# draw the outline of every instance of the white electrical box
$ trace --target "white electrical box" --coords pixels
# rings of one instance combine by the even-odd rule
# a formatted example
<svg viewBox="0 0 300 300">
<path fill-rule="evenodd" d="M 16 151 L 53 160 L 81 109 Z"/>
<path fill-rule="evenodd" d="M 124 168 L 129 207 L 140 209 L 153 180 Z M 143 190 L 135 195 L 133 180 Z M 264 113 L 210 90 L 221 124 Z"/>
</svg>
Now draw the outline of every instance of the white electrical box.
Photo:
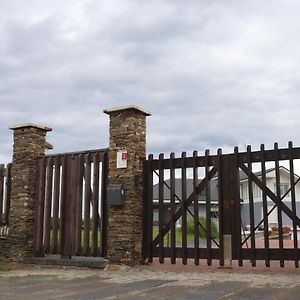
<svg viewBox="0 0 300 300">
<path fill-rule="evenodd" d="M 127 168 L 127 150 L 121 150 L 117 152 L 117 168 Z"/>
</svg>

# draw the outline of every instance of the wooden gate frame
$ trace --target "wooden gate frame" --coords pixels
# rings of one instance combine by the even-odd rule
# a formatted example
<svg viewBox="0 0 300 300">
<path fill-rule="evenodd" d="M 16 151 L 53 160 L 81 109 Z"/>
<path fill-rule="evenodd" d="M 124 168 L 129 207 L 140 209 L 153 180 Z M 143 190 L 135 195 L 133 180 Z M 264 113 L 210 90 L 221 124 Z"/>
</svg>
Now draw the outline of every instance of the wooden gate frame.
<svg viewBox="0 0 300 300">
<path fill-rule="evenodd" d="M 182 257 L 183 264 L 187 264 L 187 258 L 194 258 L 196 266 L 199 264 L 199 259 L 207 258 L 208 265 L 211 265 L 212 259 L 220 259 L 220 265 L 224 265 L 224 258 L 223 251 L 224 247 L 223 232 L 226 232 L 227 228 L 220 227 L 220 242 L 218 243 L 212 238 L 210 230 L 206 231 L 209 238 L 207 240 L 207 248 L 202 248 L 196 247 L 192 249 L 187 248 L 187 243 L 185 238 L 182 248 L 176 248 L 174 241 L 174 228 L 176 222 L 181 216 L 186 219 L 186 212 L 182 207 L 187 208 L 192 202 L 197 203 L 194 199 L 204 190 L 209 191 L 209 181 L 213 178 L 223 165 L 222 158 L 223 156 L 220 148 L 218 154 L 213 156 L 209 155 L 209 151 L 206 152 L 204 157 L 199 157 L 195 150 L 192 157 L 187 157 L 184 151 L 181 158 L 174 158 L 174 153 L 171 153 L 170 159 L 165 159 L 161 153 L 158 160 L 153 160 L 153 155 L 149 155 L 149 159 L 144 162 L 144 213 L 143 217 L 144 221 L 143 248 L 143 258 L 148 259 L 151 263 L 154 256 L 159 256 L 160 263 L 164 263 L 164 257 L 171 257 L 171 262 L 175 263 L 177 257 Z M 205 167 L 206 176 L 198 185 L 194 184 L 194 192 L 188 197 L 186 197 L 186 187 L 183 186 L 184 196 L 181 201 L 182 205 L 177 211 L 173 210 L 171 220 L 166 224 L 160 226 L 159 235 L 153 240 L 152 232 L 153 208 L 152 197 L 153 199 L 153 189 L 152 191 L 153 182 L 152 171 L 159 170 L 159 177 L 160 185 L 166 185 L 163 176 L 163 169 L 170 169 L 171 173 L 174 179 L 174 168 L 182 168 L 184 178 L 186 175 L 184 169 L 190 167 L 196 172 L 197 167 Z M 171 229 L 171 248 L 163 247 L 163 238 Z M 219 175 L 218 181 L 225 180 L 226 176 Z M 211 248 L 212 242 L 216 242 L 218 248 Z M 195 245 L 197 246 L 199 231 L 195 238 Z M 210 228 L 210 219 L 207 218 L 208 227 L 206 228 Z M 198 219 L 194 218 L 196 224 L 200 225 Z M 164 197 L 160 190 L 160 200 Z M 172 194 L 178 199 L 180 198 L 172 191 Z M 183 230 L 187 231 L 184 223 Z M 224 212 L 227 212 L 226 207 L 224 207 Z M 173 187 L 167 187 L 171 190 Z M 219 188 L 219 196 L 221 195 Z M 158 244 L 159 248 L 155 248 Z"/>
<path fill-rule="evenodd" d="M 38 198 L 36 202 L 35 213 L 34 252 L 34 256 L 44 256 L 44 253 L 61 254 L 62 258 L 69 258 L 74 255 L 95 256 L 99 255 L 103 256 L 107 256 L 107 212 L 106 189 L 108 177 L 108 148 L 92 150 L 48 155 L 40 158 L 38 161 L 37 192 Z M 99 253 L 97 232 L 99 216 L 98 212 L 99 176 L 99 168 L 95 168 L 93 174 L 91 174 L 91 165 L 92 161 L 98 165 L 102 161 L 101 196 L 102 202 L 102 215 L 101 226 L 102 230 L 101 249 L 101 253 Z M 80 245 L 82 231 L 81 226 L 81 216 L 76 213 L 81 210 L 88 216 L 84 220 L 84 237 L 83 246 Z M 91 251 L 89 251 L 90 229 L 90 203 L 92 203 L 92 214 L 93 218 L 92 225 L 92 235 L 93 245 Z M 52 244 L 50 246 L 51 214 L 51 207 L 52 203 L 54 212 L 53 221 L 53 229 L 52 233 L 55 237 Z M 60 222 L 60 247 L 58 247 L 58 225 Z M 58 220 L 58 211 L 61 210 L 61 221 Z M 94 176 L 93 187 L 91 185 L 91 176 Z M 84 199 L 82 198 L 83 190 L 83 183 L 85 188 Z M 53 166 L 56 166 L 54 173 Z M 85 177 L 85 183 L 82 182 Z M 58 206 L 60 202 L 60 209 Z"/>
<path fill-rule="evenodd" d="M 261 145 L 261 151 L 251 152 L 251 146 L 247 146 L 247 153 L 240 153 L 238 159 L 238 166 L 248 177 L 249 198 L 250 210 L 250 234 L 244 240 L 240 246 L 239 255 L 233 258 L 239 259 L 239 265 L 242 265 L 242 259 L 251 259 L 252 266 L 256 266 L 256 259 L 265 260 L 265 266 L 270 267 L 270 260 L 279 260 L 280 267 L 284 267 L 285 260 L 294 260 L 296 269 L 298 268 L 300 255 L 299 251 L 297 233 L 297 226 L 300 227 L 300 221 L 296 211 L 296 205 L 295 186 L 300 181 L 299 177 L 295 182 L 294 164 L 294 160 L 300 158 L 300 148 L 293 148 L 293 143 L 289 141 L 287 149 L 278 149 L 278 143 L 274 143 L 274 150 L 265 150 L 265 146 Z M 279 241 L 279 248 L 269 248 L 268 217 L 275 208 L 277 208 Z M 252 182 L 256 184 L 262 191 L 263 207 L 263 219 L 255 226 L 252 220 L 254 215 L 253 200 Z M 284 248 L 283 241 L 283 234 L 282 211 L 292 220 L 293 226 L 293 239 L 294 248 Z M 289 162 L 290 182 L 290 187 L 286 193 L 281 196 L 280 187 L 280 181 L 279 164 L 280 160 L 285 160 Z M 270 161 L 275 162 L 276 192 L 272 192 L 266 185 L 266 168 L 265 164 Z M 264 223 L 264 249 L 259 249 L 255 247 L 255 231 Z M 260 162 L 262 171 L 261 179 L 252 172 L 251 164 L 255 162 Z M 284 198 L 291 192 L 291 209 L 283 202 Z M 270 199 L 274 204 L 273 208 L 268 213 L 267 208 L 267 199 Z M 250 237 L 250 249 L 241 248 Z M 246 167 L 245 163 L 249 164 Z"/>
<path fill-rule="evenodd" d="M 211 258 L 217 258 L 220 262 L 220 266 L 224 265 L 224 260 L 238 260 L 238 264 L 242 267 L 244 259 L 251 259 L 252 266 L 256 266 L 256 259 L 265 260 L 266 267 L 270 267 L 270 260 L 279 260 L 282 268 L 285 260 L 294 260 L 297 268 L 300 255 L 298 245 L 296 228 L 300 226 L 300 220 L 296 213 L 295 198 L 295 186 L 300 180 L 295 180 L 293 159 L 300 159 L 300 148 L 294 148 L 290 141 L 287 149 L 279 149 L 277 143 L 274 144 L 274 150 L 266 150 L 262 144 L 260 151 L 251 151 L 251 146 L 247 146 L 247 152 L 240 152 L 236 146 L 233 154 L 223 154 L 219 148 L 218 155 L 210 156 L 207 150 L 204 157 L 198 157 L 196 152 L 187 159 L 184 152 L 181 158 L 175 158 L 173 152 L 168 160 L 161 154 L 158 160 L 153 160 L 153 154 L 144 163 L 144 224 L 143 247 L 143 258 L 152 262 L 153 256 L 158 256 L 160 263 L 164 263 L 164 257 L 171 257 L 171 263 L 176 263 L 176 257 L 182 257 L 185 265 L 188 257 L 195 257 L 195 265 L 199 264 L 199 258 L 206 258 L 208 265 L 211 265 Z M 172 228 L 177 220 L 182 216 L 185 209 L 190 205 L 200 192 L 206 188 L 207 184 L 218 171 L 219 210 L 220 232 L 219 251 L 215 251 L 208 246 L 207 251 L 202 250 L 200 255 L 196 243 L 193 253 L 187 253 L 186 245 L 183 240 L 181 252 L 172 242 L 172 233 L 171 237 L 171 249 L 164 247 L 163 238 Z M 182 199 L 182 207 L 175 211 L 171 211 L 171 220 L 166 224 L 160 226 L 159 235 L 153 239 L 152 235 L 153 205 L 152 201 L 153 197 L 153 180 L 152 171 L 156 172 L 159 177 L 159 185 L 166 184 L 163 177 L 163 169 L 170 169 L 171 178 L 174 168 L 196 167 L 206 167 L 206 176 L 196 187 L 191 195 L 186 198 Z M 241 228 L 240 179 L 239 180 L 240 170 L 244 172 L 248 178 L 250 204 L 250 234 L 242 241 Z M 278 211 L 279 243 L 279 248 L 269 248 L 268 216 L 271 212 L 267 212 L 267 198 L 273 201 Z M 283 244 L 282 219 L 282 211 L 293 221 L 294 249 L 284 249 Z M 252 183 L 256 184 L 262 190 L 263 204 L 263 219 L 258 225 L 254 226 L 254 211 Z M 289 160 L 291 188 L 281 197 L 280 193 L 279 160 Z M 266 162 L 275 162 L 277 190 L 274 194 L 266 185 Z M 255 232 L 262 223 L 264 224 L 265 249 L 259 249 L 255 247 Z M 262 180 L 252 172 L 252 163 L 260 163 L 262 170 Z M 282 201 L 289 192 L 291 192 L 292 210 Z M 252 240 L 249 250 L 242 247 L 248 239 Z M 163 199 L 163 192 L 161 188 L 159 198 Z M 170 190 L 175 190 L 171 180 Z M 207 172 L 207 166 L 212 166 L 211 170 Z"/>
</svg>

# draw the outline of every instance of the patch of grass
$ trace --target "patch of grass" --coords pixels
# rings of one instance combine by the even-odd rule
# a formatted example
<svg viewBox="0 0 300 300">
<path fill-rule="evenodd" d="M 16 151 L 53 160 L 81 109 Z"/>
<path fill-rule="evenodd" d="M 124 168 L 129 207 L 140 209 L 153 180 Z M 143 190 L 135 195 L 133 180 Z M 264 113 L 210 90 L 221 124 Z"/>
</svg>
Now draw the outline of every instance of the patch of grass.
<svg viewBox="0 0 300 300">
<path fill-rule="evenodd" d="M 11 263 L 9 259 L 4 258 L 0 258 L 0 271 L 9 271 L 11 268 Z"/>
<path fill-rule="evenodd" d="M 176 243 L 181 243 L 182 239 L 182 233 L 181 228 L 176 228 Z M 170 230 L 164 237 L 164 241 L 165 245 L 168 245 L 170 242 Z M 187 241 L 189 242 L 191 242 L 195 239 L 194 238 L 193 234 L 188 233 L 187 236 Z M 157 228 L 153 228 L 153 238 L 155 238 L 159 233 L 159 229 Z"/>
<path fill-rule="evenodd" d="M 206 218 L 202 216 L 202 217 L 199 218 L 199 224 L 200 222 L 201 226 L 199 226 L 199 236 L 201 239 L 205 239 L 207 238 L 206 225 Z M 217 225 L 211 220 L 211 234 L 212 238 L 216 238 L 215 239 L 219 237 L 219 234 Z M 187 231 L 188 235 L 194 235 L 194 219 L 190 219 L 187 223 Z"/>
<path fill-rule="evenodd" d="M 92 228 L 89 233 L 89 247 L 91 248 L 93 245 L 93 233 Z M 102 235 L 100 231 L 100 229 L 97 230 L 97 236 L 98 238 L 97 243 L 98 245 L 102 243 L 101 242 Z M 53 231 L 51 228 L 50 235 L 50 244 L 51 246 L 54 242 Z M 58 247 L 60 247 L 61 231 L 59 228 L 57 239 Z M 82 227 L 81 234 L 81 246 L 83 246 L 84 235 L 84 231 Z"/>
<path fill-rule="evenodd" d="M 201 226 L 199 224 L 199 238 L 204 240 L 207 239 L 206 224 L 206 218 L 202 216 L 202 217 L 199 218 L 199 222 Z M 189 242 L 193 242 L 194 240 L 194 219 L 192 218 L 187 221 L 187 241 Z M 212 238 L 217 239 L 219 238 L 219 234 L 217 225 L 212 221 L 211 222 L 211 234 Z M 176 243 L 181 243 L 182 239 L 182 228 L 180 227 L 181 228 L 176 228 Z M 164 237 L 164 242 L 166 246 L 170 243 L 170 230 Z M 153 230 L 153 238 L 155 238 L 159 233 L 158 227 L 154 227 Z"/>
</svg>

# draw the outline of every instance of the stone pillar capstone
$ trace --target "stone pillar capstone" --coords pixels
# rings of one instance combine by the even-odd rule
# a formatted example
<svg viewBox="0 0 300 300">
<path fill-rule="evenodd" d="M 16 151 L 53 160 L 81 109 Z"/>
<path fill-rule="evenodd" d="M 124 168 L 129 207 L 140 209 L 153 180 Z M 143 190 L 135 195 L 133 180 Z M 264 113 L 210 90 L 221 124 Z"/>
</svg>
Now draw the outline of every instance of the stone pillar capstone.
<svg viewBox="0 0 300 300">
<path fill-rule="evenodd" d="M 146 116 L 150 116 L 151 114 L 135 106 L 128 106 L 117 108 L 107 109 L 103 111 L 110 116 L 109 140 L 109 167 L 108 184 L 122 184 L 125 191 L 125 203 L 120 206 L 108 205 L 108 229 L 107 233 L 108 255 L 109 260 L 114 263 L 122 263 L 130 265 L 137 264 L 142 262 L 142 224 L 143 202 L 143 161 L 146 156 Z M 121 163 L 116 160 L 119 151 L 119 159 L 127 160 L 127 166 Z"/>
<path fill-rule="evenodd" d="M 45 154 L 45 149 L 48 148 L 46 141 L 46 133 L 53 129 L 41 126 L 30 123 L 16 125 L 8 127 L 13 131 L 13 137 L 14 143 L 13 147 L 12 174 L 11 197 L 10 220 L 9 231 L 10 257 L 14 260 L 20 260 L 24 257 L 32 255 L 34 230 L 34 215 L 36 196 L 37 168 L 37 159 Z"/>
</svg>

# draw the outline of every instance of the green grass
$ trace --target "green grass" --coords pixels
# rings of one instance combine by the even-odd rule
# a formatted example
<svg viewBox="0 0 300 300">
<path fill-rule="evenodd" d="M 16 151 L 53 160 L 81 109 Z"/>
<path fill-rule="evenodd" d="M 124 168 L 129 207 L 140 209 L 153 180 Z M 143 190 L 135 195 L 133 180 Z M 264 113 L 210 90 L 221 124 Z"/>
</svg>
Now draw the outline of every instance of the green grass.
<svg viewBox="0 0 300 300">
<path fill-rule="evenodd" d="M 176 236 L 175 234 L 176 244 L 181 243 L 182 239 L 182 232 L 181 228 L 176 228 Z M 170 244 L 170 230 L 164 237 L 164 244 L 166 245 Z M 193 242 L 194 240 L 194 234 L 187 233 L 187 241 L 189 242 Z M 157 227 L 155 228 L 153 228 L 153 237 L 154 239 L 157 235 L 158 237 L 159 231 Z"/>
<path fill-rule="evenodd" d="M 89 235 L 89 247 L 91 248 L 93 245 L 92 240 L 93 242 L 93 232 L 94 231 L 90 230 Z M 99 229 L 97 232 L 97 239 L 98 237 L 97 244 L 99 245 L 101 242 L 102 235 Z M 54 244 L 53 243 L 53 231 L 51 228 L 50 235 L 50 245 Z M 81 234 L 81 245 L 83 246 L 84 235 L 84 231 L 82 229 Z M 61 231 L 62 230 L 58 229 L 58 245 L 60 245 L 60 239 Z"/>
<path fill-rule="evenodd" d="M 176 243 L 183 241 L 182 240 L 182 232 L 180 228 L 176 228 L 176 237 L 175 235 Z M 165 245 L 167 245 L 169 241 L 170 244 L 170 230 L 164 237 L 164 241 Z M 159 231 L 157 227 L 155 228 L 153 228 L 153 237 L 154 239 L 157 235 L 158 237 Z M 194 235 L 192 234 L 188 234 L 187 237 L 187 241 L 190 242 L 194 241 Z"/>
<path fill-rule="evenodd" d="M 194 240 L 194 220 L 193 218 L 187 221 L 187 242 L 193 242 Z M 199 238 L 202 239 L 206 239 L 207 234 L 205 230 L 206 226 L 206 219 L 205 217 L 201 217 L 200 216 L 199 221 L 202 226 L 199 225 Z M 211 224 L 211 232 L 212 238 L 217 239 L 218 239 L 219 235 L 218 229 L 216 224 L 212 221 Z M 182 229 L 180 228 L 176 228 L 176 244 L 177 244 L 181 243 L 182 239 Z M 164 244 L 166 245 L 170 244 L 170 230 L 164 237 Z M 153 230 L 153 238 L 154 238 L 158 235 L 159 231 L 158 227 L 154 227 Z"/>
<path fill-rule="evenodd" d="M 9 259 L 4 258 L 0 258 L 0 271 L 9 271 L 11 268 L 11 264 Z"/>
<path fill-rule="evenodd" d="M 205 239 L 207 238 L 206 225 L 206 218 L 202 216 L 202 217 L 199 218 L 199 223 L 202 225 L 200 226 L 199 224 L 199 235 L 201 239 Z M 216 224 L 212 221 L 211 222 L 211 237 L 215 239 L 219 237 L 218 228 Z M 194 235 L 194 219 L 190 219 L 187 223 L 187 230 L 188 234 L 190 234 Z"/>
</svg>

